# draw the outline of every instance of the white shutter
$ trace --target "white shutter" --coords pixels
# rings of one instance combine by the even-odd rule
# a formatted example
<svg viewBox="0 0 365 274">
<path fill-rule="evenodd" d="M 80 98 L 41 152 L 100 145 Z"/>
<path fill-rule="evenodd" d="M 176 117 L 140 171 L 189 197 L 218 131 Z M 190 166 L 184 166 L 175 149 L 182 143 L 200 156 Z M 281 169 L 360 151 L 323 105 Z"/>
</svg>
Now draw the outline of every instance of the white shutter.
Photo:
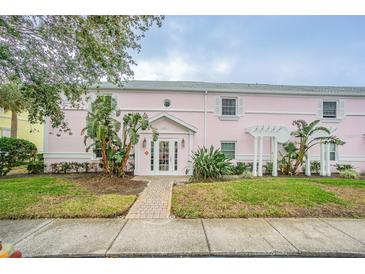
<svg viewBox="0 0 365 274">
<path fill-rule="evenodd" d="M 323 118 L 323 101 L 322 99 L 318 101 L 317 113 L 317 117 L 321 119 Z"/>
<path fill-rule="evenodd" d="M 341 119 L 345 118 L 345 101 L 343 100 L 339 100 L 338 103 L 338 118 Z"/>
<path fill-rule="evenodd" d="M 238 99 L 237 110 L 237 115 L 239 116 L 243 116 L 244 112 L 243 107 L 243 98 L 239 97 Z"/>
<path fill-rule="evenodd" d="M 214 110 L 215 115 L 216 115 L 220 116 L 221 114 L 221 99 L 222 98 L 218 97 L 216 99 Z"/>
</svg>

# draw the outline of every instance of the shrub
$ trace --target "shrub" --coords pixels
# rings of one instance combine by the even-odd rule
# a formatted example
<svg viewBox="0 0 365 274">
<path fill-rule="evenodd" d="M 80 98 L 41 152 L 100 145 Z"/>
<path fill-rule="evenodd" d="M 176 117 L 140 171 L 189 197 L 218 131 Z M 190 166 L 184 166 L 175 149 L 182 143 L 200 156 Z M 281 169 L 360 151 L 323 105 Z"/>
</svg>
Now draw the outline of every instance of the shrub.
<svg viewBox="0 0 365 274">
<path fill-rule="evenodd" d="M 79 173 L 80 169 L 83 168 L 84 164 L 83 166 L 83 163 L 76 162 L 72 162 L 71 165 L 71 169 L 72 169 L 77 173 Z"/>
<path fill-rule="evenodd" d="M 232 165 L 230 161 L 219 149 L 216 149 L 212 146 L 208 149 L 204 147 L 199 149 L 193 153 L 192 161 L 193 159 L 193 179 L 197 180 L 216 179 L 220 178 L 224 175 L 232 174 Z"/>
<path fill-rule="evenodd" d="M 354 166 L 353 166 L 349 164 L 336 164 L 336 167 L 337 171 L 342 172 L 340 171 L 349 170 L 353 170 L 355 169 Z"/>
<path fill-rule="evenodd" d="M 44 162 L 43 154 L 37 154 L 37 155 L 33 160 L 33 161 L 28 164 L 27 167 L 28 174 L 40 174 L 44 172 L 45 165 Z"/>
<path fill-rule="evenodd" d="M 53 163 L 49 166 L 51 167 L 51 172 L 55 174 L 61 173 L 60 172 L 60 167 L 58 163 Z"/>
<path fill-rule="evenodd" d="M 273 168 L 273 163 L 271 162 L 266 162 L 265 166 L 264 164 L 265 172 L 267 174 L 272 174 Z"/>
<path fill-rule="evenodd" d="M 32 142 L 22 139 L 6 137 L 0 137 L 0 176 L 5 176 L 14 167 L 27 163 L 34 158 L 37 152 L 37 148 Z"/>
<path fill-rule="evenodd" d="M 310 166 L 311 173 L 319 173 L 320 169 L 320 162 L 318 161 L 311 161 Z"/>
<path fill-rule="evenodd" d="M 235 166 L 232 166 L 232 173 L 235 175 L 240 175 L 245 171 L 246 171 L 247 166 L 246 165 L 246 164 L 242 162 L 238 162 Z"/>
<path fill-rule="evenodd" d="M 352 169 L 344 169 L 339 172 L 339 174 L 341 178 L 352 179 L 357 179 L 359 178 L 359 174 L 356 170 Z"/>
<path fill-rule="evenodd" d="M 72 165 L 73 167 L 72 163 L 66 162 L 61 162 L 59 163 L 60 167 L 61 168 L 59 168 L 61 172 L 64 172 L 62 173 L 66 174 L 72 170 Z"/>
<path fill-rule="evenodd" d="M 89 162 L 85 162 L 83 163 L 82 163 L 84 171 L 86 172 L 84 173 L 88 173 L 90 169 L 90 163 Z"/>
</svg>

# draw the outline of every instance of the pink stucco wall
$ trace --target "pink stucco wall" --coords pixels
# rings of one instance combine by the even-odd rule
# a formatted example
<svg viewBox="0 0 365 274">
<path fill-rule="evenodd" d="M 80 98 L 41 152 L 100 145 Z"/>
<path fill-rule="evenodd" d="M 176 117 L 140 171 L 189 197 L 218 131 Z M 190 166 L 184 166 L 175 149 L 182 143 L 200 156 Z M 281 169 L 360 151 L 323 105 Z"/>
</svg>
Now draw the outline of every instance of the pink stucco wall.
<svg viewBox="0 0 365 274">
<path fill-rule="evenodd" d="M 118 105 L 122 113 L 133 112 L 146 112 L 150 118 L 163 112 L 173 116 L 198 129 L 192 136 L 192 150 L 204 145 L 219 147 L 221 141 L 236 141 L 236 152 L 237 160 L 252 161 L 253 147 L 253 137 L 244 132 L 246 128 L 256 125 L 283 125 L 293 131 L 292 120 L 303 119 L 307 121 L 318 119 L 318 105 L 321 99 L 339 99 L 344 100 L 345 117 L 337 121 L 321 121 L 324 126 L 336 129 L 335 134 L 347 143 L 338 149 L 338 163 L 350 163 L 356 166 L 361 172 L 365 172 L 365 97 L 323 97 L 317 96 L 273 95 L 228 94 L 242 99 L 243 105 L 243 115 L 234 121 L 223 121 L 214 112 L 216 98 L 227 94 L 196 92 L 176 92 L 128 91 L 108 90 L 118 101 Z M 67 153 L 74 153 L 72 157 L 84 159 L 91 156 L 85 154 L 85 148 L 80 131 L 84 126 L 86 114 L 86 110 L 68 110 L 65 117 L 69 121 L 73 135 L 62 134 L 59 138 L 55 135 L 48 135 L 47 148 L 47 153 L 54 156 L 45 161 L 52 162 L 57 160 L 57 153 L 63 152 L 67 159 Z M 175 138 L 186 141 L 183 149 L 180 142 L 179 167 L 179 174 L 185 174 L 185 169 L 188 165 L 190 141 L 187 129 L 171 121 L 162 119 L 154 122 L 156 129 L 163 128 L 182 133 L 171 135 L 162 133 L 159 138 Z M 139 174 L 148 174 L 150 155 L 144 154 L 149 147 L 143 148 L 141 143 L 136 145 Z M 268 138 L 264 144 L 264 155 L 270 155 L 270 144 Z M 171 99 L 171 106 L 167 108 L 163 105 L 164 99 Z M 150 134 L 141 134 L 141 142 L 145 137 L 149 145 Z M 313 156 L 319 158 L 319 149 L 313 149 Z M 207 95 L 206 114 L 206 124 L 204 112 L 205 99 Z"/>
</svg>

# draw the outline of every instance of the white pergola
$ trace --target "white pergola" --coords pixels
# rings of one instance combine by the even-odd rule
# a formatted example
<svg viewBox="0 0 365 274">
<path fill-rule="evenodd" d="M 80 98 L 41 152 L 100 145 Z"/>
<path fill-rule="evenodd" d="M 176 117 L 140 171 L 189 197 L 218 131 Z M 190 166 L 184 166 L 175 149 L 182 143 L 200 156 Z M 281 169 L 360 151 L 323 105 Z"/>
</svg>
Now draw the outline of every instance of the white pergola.
<svg viewBox="0 0 365 274">
<path fill-rule="evenodd" d="M 253 176 L 263 176 L 263 141 L 264 137 L 269 137 L 271 140 L 271 159 L 273 166 L 272 176 L 278 176 L 277 169 L 278 169 L 277 165 L 278 143 L 284 143 L 288 141 L 290 136 L 290 132 L 285 126 L 273 125 L 275 126 L 258 125 L 247 128 L 245 131 L 254 137 L 254 155 L 252 172 Z"/>
<path fill-rule="evenodd" d="M 330 145 L 331 144 L 322 142 L 321 144 L 320 142 L 320 175 L 323 176 L 331 176 L 330 163 Z M 310 163 L 311 165 L 311 156 L 309 151 L 308 150 L 306 157 L 306 162 L 305 175 L 307 176 L 311 176 Z M 312 140 L 313 138 L 322 137 L 327 137 L 331 135 L 335 130 L 336 129 L 330 129 L 330 135 L 326 132 L 322 131 L 318 131 L 316 134 L 312 136 Z"/>
</svg>

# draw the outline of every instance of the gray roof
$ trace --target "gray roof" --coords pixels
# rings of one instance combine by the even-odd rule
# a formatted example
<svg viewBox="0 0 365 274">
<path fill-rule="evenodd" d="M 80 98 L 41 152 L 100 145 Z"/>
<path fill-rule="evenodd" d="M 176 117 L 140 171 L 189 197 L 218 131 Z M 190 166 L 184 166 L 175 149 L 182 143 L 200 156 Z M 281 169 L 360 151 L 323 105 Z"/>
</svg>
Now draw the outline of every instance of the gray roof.
<svg viewBox="0 0 365 274">
<path fill-rule="evenodd" d="M 221 83 L 205 82 L 183 81 L 153 81 L 131 80 L 132 81 L 125 82 L 121 88 L 110 83 L 104 82 L 97 86 L 101 89 L 131 90 L 154 91 L 179 91 L 202 92 L 206 91 L 211 92 L 243 93 L 254 94 L 281 94 L 331 96 L 365 96 L 365 87 L 350 87 L 328 86 L 306 86 L 284 85 L 257 84 L 239 83 Z M 95 89 L 97 85 L 92 88 Z"/>
</svg>

